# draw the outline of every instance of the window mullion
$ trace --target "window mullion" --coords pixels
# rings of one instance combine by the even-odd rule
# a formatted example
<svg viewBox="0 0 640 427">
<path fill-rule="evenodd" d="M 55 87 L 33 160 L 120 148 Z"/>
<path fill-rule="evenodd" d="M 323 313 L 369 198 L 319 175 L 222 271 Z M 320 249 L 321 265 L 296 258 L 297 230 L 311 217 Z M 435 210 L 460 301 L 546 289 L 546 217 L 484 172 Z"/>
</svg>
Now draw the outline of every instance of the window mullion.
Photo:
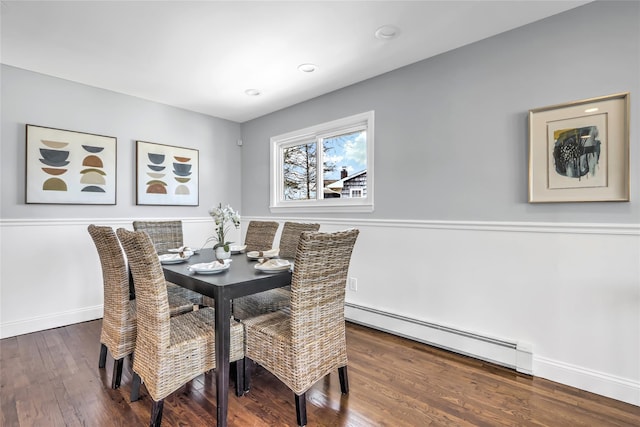
<svg viewBox="0 0 640 427">
<path fill-rule="evenodd" d="M 316 176 L 316 184 L 318 188 L 316 194 L 316 200 L 324 200 L 324 169 L 323 156 L 324 148 L 323 141 L 324 141 L 322 137 L 316 137 L 316 161 L 317 165 Z"/>
</svg>

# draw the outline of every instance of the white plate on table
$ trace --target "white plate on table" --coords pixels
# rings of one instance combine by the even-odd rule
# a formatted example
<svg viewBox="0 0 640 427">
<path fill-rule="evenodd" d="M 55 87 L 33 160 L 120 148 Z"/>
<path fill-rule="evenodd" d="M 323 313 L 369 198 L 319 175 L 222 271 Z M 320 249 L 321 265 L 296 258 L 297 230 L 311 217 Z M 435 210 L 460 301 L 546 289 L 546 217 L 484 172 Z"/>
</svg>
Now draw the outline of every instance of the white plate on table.
<svg viewBox="0 0 640 427">
<path fill-rule="evenodd" d="M 226 259 L 223 264 L 218 261 L 215 261 L 207 263 L 201 263 L 189 265 L 188 268 L 192 272 L 200 274 L 216 274 L 228 270 L 231 264 L 231 259 Z"/>
<path fill-rule="evenodd" d="M 272 258 L 278 256 L 279 252 L 279 248 L 275 248 L 265 251 L 253 251 L 247 252 L 247 255 L 248 259 L 253 259 L 255 260 L 263 258 Z"/>
<path fill-rule="evenodd" d="M 178 253 L 183 252 L 189 256 L 192 256 L 197 251 L 187 246 L 183 246 L 185 247 L 167 249 L 168 252 L 173 253 Z"/>
<path fill-rule="evenodd" d="M 175 253 L 159 255 L 159 257 L 161 264 L 175 264 L 184 262 L 188 260 L 193 253 L 191 251 L 191 254 L 183 253 L 183 256 L 179 253 Z"/>
<path fill-rule="evenodd" d="M 246 249 L 246 245 L 230 245 L 230 250 L 232 254 L 236 254 L 244 252 Z"/>
<path fill-rule="evenodd" d="M 292 265 L 290 261 L 282 259 L 271 259 L 261 263 L 259 263 L 254 266 L 255 269 L 263 272 L 272 273 L 286 271 L 290 269 Z"/>
</svg>

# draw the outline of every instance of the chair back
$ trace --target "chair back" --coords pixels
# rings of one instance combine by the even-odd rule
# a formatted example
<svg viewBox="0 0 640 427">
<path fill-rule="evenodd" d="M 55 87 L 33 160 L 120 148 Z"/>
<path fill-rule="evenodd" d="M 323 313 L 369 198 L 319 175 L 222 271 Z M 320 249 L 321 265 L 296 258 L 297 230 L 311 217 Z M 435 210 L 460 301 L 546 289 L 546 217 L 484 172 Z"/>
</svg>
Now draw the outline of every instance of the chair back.
<svg viewBox="0 0 640 427">
<path fill-rule="evenodd" d="M 183 246 L 183 233 L 182 222 L 179 220 L 175 220 L 171 221 L 133 221 L 133 227 L 135 231 L 146 231 L 152 241 L 156 251 L 159 255 L 168 253 L 168 249 L 177 248 Z"/>
<path fill-rule="evenodd" d="M 293 355 L 315 353 L 312 357 L 316 359 L 338 357 L 343 358 L 346 365 L 346 350 L 344 310 L 345 288 L 352 252 L 360 230 L 354 229 L 332 233 L 312 232 L 302 232 L 297 249 L 291 286 L 291 330 L 294 349 Z"/>
<path fill-rule="evenodd" d="M 305 231 L 318 231 L 320 227 L 320 224 L 314 223 L 285 222 L 281 233 L 279 247 L 279 256 L 283 258 L 293 258 L 295 257 L 301 233 Z"/>
<path fill-rule="evenodd" d="M 102 270 L 104 293 L 104 312 L 101 336 L 101 342 L 107 346 L 115 359 L 119 359 L 129 354 L 134 350 L 136 334 L 135 320 L 131 320 L 135 316 L 129 311 L 133 309 L 129 301 L 129 279 L 127 267 L 118 238 L 112 227 L 98 226 L 92 224 L 88 226 L 88 231 L 96 247 L 100 260 Z"/>
<path fill-rule="evenodd" d="M 272 248 L 275 235 L 279 226 L 279 223 L 274 221 L 249 221 L 245 238 L 246 251 L 266 251 Z"/>
<path fill-rule="evenodd" d="M 117 235 L 125 250 L 133 277 L 137 302 L 136 306 L 137 311 L 138 333 L 136 344 L 136 358 L 141 357 L 145 354 L 161 354 L 162 350 L 168 348 L 170 343 L 170 312 L 164 275 L 159 259 L 151 239 L 145 231 L 131 231 L 121 228 L 117 230 Z"/>
</svg>

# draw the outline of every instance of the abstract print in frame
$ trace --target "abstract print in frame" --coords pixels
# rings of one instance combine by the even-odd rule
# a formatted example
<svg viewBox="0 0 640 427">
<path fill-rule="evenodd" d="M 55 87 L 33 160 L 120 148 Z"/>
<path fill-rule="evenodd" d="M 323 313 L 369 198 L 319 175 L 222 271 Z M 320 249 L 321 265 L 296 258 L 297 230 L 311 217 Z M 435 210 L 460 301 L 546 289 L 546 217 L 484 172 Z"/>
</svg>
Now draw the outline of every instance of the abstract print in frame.
<svg viewBox="0 0 640 427">
<path fill-rule="evenodd" d="M 136 192 L 138 205 L 172 205 L 199 206 L 199 181 L 198 150 L 141 141 L 136 141 Z"/>
<path fill-rule="evenodd" d="M 26 204 L 93 204 L 116 205 L 116 157 L 117 139 L 113 137 L 26 124 Z"/>
<path fill-rule="evenodd" d="M 577 202 L 600 201 L 629 201 L 629 93 L 617 94 L 535 109 L 529 111 L 529 202 Z"/>
</svg>

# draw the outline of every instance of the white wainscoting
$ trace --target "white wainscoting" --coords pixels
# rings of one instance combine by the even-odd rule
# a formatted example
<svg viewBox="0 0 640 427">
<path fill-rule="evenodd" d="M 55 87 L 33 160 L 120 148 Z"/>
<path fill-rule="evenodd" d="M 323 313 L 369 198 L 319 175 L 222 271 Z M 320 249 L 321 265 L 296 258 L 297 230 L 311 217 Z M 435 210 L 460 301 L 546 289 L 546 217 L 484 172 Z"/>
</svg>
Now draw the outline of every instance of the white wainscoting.
<svg viewBox="0 0 640 427">
<path fill-rule="evenodd" d="M 321 230 L 330 231 L 353 227 L 361 230 L 353 255 L 349 276 L 357 279 L 357 292 L 347 289 L 346 317 L 351 321 L 559 382 L 640 406 L 640 226 L 636 224 L 580 224 L 490 222 L 342 220 L 307 217 L 301 221 L 321 223 Z"/>
<path fill-rule="evenodd" d="M 321 230 L 328 231 L 357 227 L 361 232 L 354 251 L 349 276 L 358 280 L 357 291 L 347 290 L 347 316 L 350 320 L 475 357 L 640 406 L 640 226 L 636 224 L 575 224 L 419 221 L 306 218 L 293 220 L 321 223 Z M 132 219 L 88 220 L 2 220 L 0 336 L 7 337 L 102 317 L 102 280 L 98 258 L 86 229 L 89 223 L 130 228 Z M 184 219 L 185 244 L 197 246 L 211 233 L 211 218 Z M 243 227 L 251 220 L 271 220 L 275 218 L 243 217 Z"/>
<path fill-rule="evenodd" d="M 103 293 L 101 267 L 95 247 L 86 228 L 91 224 L 132 229 L 132 219 L 93 219 L 50 220 L 39 219 L 35 220 L 1 220 L 0 225 L 1 240 L 0 297 L 0 338 L 8 337 L 100 318 L 103 314 Z M 184 239 L 188 245 L 201 245 L 212 233 L 212 220 L 206 217 L 183 220 Z M 171 220 L 176 218 L 139 218 L 146 220 Z M 239 232 L 233 231 L 232 237 L 239 240 Z"/>
</svg>

